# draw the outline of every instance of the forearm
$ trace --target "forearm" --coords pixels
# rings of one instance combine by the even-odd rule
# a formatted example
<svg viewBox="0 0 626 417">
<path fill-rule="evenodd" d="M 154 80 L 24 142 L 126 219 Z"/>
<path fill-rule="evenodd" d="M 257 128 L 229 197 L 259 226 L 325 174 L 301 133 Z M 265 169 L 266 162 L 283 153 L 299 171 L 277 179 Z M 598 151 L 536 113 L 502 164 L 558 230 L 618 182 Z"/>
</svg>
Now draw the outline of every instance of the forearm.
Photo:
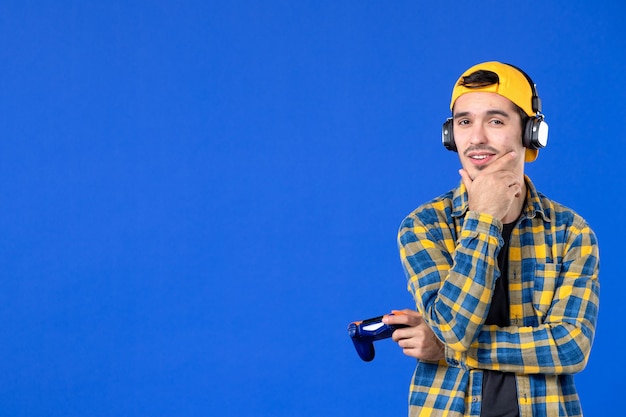
<svg viewBox="0 0 626 417">
<path fill-rule="evenodd" d="M 418 308 L 437 336 L 448 346 L 458 351 L 466 351 L 475 340 L 488 312 L 495 280 L 498 274 L 495 260 L 502 243 L 500 236 L 501 223 L 492 217 L 475 212 L 468 212 L 458 240 L 450 247 L 443 248 L 434 244 L 434 240 L 425 228 L 418 226 L 405 230 L 400 235 L 401 256 L 409 279 L 409 288 L 415 297 Z"/>
<path fill-rule="evenodd" d="M 496 326 L 488 326 L 480 332 L 478 339 L 467 351 L 462 352 L 447 348 L 446 355 L 448 363 L 473 369 L 492 370 L 522 374 L 571 374 L 581 371 L 586 365 L 591 348 L 592 338 L 588 336 L 581 330 L 569 324 L 563 324 L 554 327 L 546 326 L 541 326 L 537 328 L 527 327 L 516 327 L 496 328 Z"/>
<path fill-rule="evenodd" d="M 565 279 L 554 296 L 553 301 L 542 323 L 520 327 L 514 326 L 503 327 L 493 326 L 483 326 L 476 340 L 467 351 L 461 352 L 448 348 L 446 354 L 449 362 L 476 369 L 493 370 L 523 374 L 541 373 L 546 374 L 570 374 L 578 372 L 585 367 L 590 353 L 595 331 L 599 298 L 599 289 L 596 264 L 591 275 L 583 274 L 571 279 Z M 591 265 L 597 259 L 592 256 L 579 258 L 579 264 Z M 578 275 L 581 269 L 571 264 L 565 275 L 571 274 L 574 269 Z"/>
</svg>

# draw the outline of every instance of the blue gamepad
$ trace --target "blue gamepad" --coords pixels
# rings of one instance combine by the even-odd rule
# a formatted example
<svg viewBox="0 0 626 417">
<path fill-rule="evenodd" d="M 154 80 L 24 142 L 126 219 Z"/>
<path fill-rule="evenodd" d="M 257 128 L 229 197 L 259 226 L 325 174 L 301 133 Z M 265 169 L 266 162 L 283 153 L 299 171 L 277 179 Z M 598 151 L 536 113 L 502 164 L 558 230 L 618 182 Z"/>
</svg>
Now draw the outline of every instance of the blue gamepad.
<svg viewBox="0 0 626 417">
<path fill-rule="evenodd" d="M 391 337 L 392 333 L 399 328 L 408 327 L 405 325 L 388 325 L 382 322 L 383 315 L 375 318 L 350 323 L 348 327 L 348 332 L 353 342 L 358 354 L 363 361 L 373 361 L 375 354 L 373 342 L 379 340 Z"/>
</svg>

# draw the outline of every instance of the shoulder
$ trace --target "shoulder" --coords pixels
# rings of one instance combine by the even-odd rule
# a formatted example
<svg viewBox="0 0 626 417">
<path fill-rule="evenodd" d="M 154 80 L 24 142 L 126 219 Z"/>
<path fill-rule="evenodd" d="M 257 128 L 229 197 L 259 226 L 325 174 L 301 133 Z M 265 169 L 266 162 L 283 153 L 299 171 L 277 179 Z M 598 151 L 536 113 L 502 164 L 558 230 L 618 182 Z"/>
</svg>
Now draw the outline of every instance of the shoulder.
<svg viewBox="0 0 626 417">
<path fill-rule="evenodd" d="M 538 192 L 542 207 L 545 214 L 545 218 L 552 222 L 557 226 L 588 227 L 589 227 L 587 221 L 573 209 L 550 198 L 540 192 Z"/>
<path fill-rule="evenodd" d="M 560 242 L 570 249 L 585 248 L 584 251 L 589 253 L 597 251 L 598 241 L 596 234 L 586 220 L 579 214 L 569 207 L 547 197 L 539 192 L 539 194 L 544 212 L 544 227 L 550 230 L 555 237 L 556 242 Z"/>
<path fill-rule="evenodd" d="M 561 228 L 589 228 L 589 226 L 584 218 L 571 208 L 547 196 L 536 189 L 530 178 L 526 177 L 527 186 L 529 187 L 527 199 L 528 199 L 527 211 L 527 215 L 532 218 L 543 218 L 546 227 L 563 229 Z"/>
<path fill-rule="evenodd" d="M 451 221 L 452 215 L 454 208 L 454 189 L 447 192 L 420 205 L 405 217 L 401 224 L 401 228 L 406 227 L 413 227 L 417 224 L 423 224 L 423 225 L 439 223 L 443 221 Z"/>
</svg>

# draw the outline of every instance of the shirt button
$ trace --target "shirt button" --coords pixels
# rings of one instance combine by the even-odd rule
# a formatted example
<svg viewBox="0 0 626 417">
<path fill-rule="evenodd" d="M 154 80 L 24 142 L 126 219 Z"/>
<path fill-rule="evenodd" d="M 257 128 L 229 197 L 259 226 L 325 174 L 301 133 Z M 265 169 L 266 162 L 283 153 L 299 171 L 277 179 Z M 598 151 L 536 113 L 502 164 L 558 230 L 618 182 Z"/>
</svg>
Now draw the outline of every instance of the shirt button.
<svg viewBox="0 0 626 417">
<path fill-rule="evenodd" d="M 476 403 L 477 401 L 478 403 L 478 398 L 476 397 L 472 397 L 472 402 Z"/>
</svg>

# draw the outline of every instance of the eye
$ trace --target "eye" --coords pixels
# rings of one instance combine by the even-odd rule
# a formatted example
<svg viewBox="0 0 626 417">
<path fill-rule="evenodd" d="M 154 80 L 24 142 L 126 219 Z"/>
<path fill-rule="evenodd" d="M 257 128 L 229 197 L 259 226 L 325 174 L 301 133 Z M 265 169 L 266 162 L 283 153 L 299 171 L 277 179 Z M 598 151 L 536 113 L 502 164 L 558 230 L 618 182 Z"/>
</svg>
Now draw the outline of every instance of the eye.
<svg viewBox="0 0 626 417">
<path fill-rule="evenodd" d="M 496 125 L 504 125 L 504 122 L 502 120 L 498 119 L 493 119 L 488 123 Z"/>
<path fill-rule="evenodd" d="M 470 121 L 467 119 L 460 119 L 457 121 L 457 125 L 462 126 L 466 126 L 470 124 Z"/>
</svg>

